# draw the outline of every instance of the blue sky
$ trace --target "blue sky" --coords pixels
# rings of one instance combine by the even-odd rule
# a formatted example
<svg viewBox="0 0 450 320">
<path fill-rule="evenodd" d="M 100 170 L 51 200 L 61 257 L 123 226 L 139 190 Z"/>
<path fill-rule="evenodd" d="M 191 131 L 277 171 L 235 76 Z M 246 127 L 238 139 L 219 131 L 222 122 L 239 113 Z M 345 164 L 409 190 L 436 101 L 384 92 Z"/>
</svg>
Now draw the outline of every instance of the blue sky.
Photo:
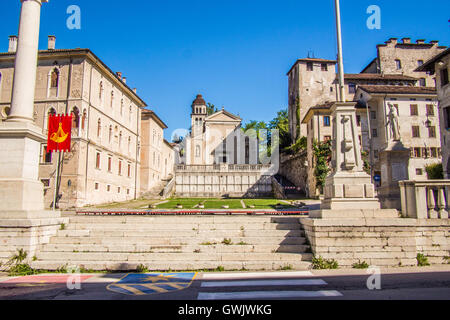
<svg viewBox="0 0 450 320">
<path fill-rule="evenodd" d="M 334 9 L 334 0 L 303 1 L 299 0 L 230 0 L 226 1 L 208 0 L 123 1 L 115 0 L 53 0 L 43 6 L 42 13 L 40 47 L 45 50 L 47 34 L 57 35 L 57 48 L 89 48 L 113 70 L 122 71 L 129 85 L 138 89 L 138 93 L 169 127 L 166 133 L 167 139 L 175 128 L 189 128 L 189 108 L 197 93 L 201 93 L 207 101 L 241 116 L 245 120 L 271 120 L 277 111 L 287 107 L 287 72 L 296 60 L 307 56 L 309 51 L 314 52 L 315 57 L 335 59 L 336 55 Z M 345 71 L 349 73 L 358 73 L 376 56 L 376 46 L 391 37 L 433 40 L 439 40 L 441 45 L 450 45 L 450 2 L 446 0 L 421 1 L 413 0 L 353 1 L 341 0 Z M 9 34 L 17 34 L 20 8 L 20 0 L 2 0 L 0 15 L 0 51 L 7 51 Z M 81 30 L 69 30 L 66 26 L 66 8 L 73 3 L 81 8 Z M 369 30 L 366 25 L 368 7 L 375 4 L 381 8 L 381 30 Z"/>
</svg>

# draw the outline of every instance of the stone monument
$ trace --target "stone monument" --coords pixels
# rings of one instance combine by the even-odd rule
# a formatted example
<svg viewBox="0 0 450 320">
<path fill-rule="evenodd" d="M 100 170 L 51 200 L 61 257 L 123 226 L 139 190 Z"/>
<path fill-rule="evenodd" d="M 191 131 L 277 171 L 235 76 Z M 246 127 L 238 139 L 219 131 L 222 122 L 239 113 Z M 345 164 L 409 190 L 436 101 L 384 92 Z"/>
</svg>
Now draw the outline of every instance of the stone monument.
<svg viewBox="0 0 450 320">
<path fill-rule="evenodd" d="M 64 219 L 60 219 L 60 212 L 44 210 L 43 185 L 38 179 L 39 161 L 41 143 L 47 141 L 41 129 L 34 124 L 33 115 L 38 50 L 40 15 L 41 5 L 49 0 L 21 0 L 22 4 L 19 28 L 18 45 L 16 54 L 11 106 L 9 116 L 5 122 L 0 123 L 0 165 L 2 169 L 0 173 L 0 232 L 7 227 L 8 235 L 2 238 L 7 248 L 12 249 L 22 248 L 32 253 L 38 245 L 46 241 Z M 6 249 L 0 247 L 0 252 Z"/>
<path fill-rule="evenodd" d="M 389 133 L 387 146 L 380 153 L 380 160 L 382 176 L 381 186 L 379 189 L 379 198 L 383 208 L 393 208 L 401 210 L 401 205 L 399 181 L 405 180 L 409 180 L 408 169 L 410 154 L 410 150 L 404 146 L 401 140 L 397 109 L 392 104 L 388 104 L 389 108 L 388 120 L 387 124 Z"/>
</svg>

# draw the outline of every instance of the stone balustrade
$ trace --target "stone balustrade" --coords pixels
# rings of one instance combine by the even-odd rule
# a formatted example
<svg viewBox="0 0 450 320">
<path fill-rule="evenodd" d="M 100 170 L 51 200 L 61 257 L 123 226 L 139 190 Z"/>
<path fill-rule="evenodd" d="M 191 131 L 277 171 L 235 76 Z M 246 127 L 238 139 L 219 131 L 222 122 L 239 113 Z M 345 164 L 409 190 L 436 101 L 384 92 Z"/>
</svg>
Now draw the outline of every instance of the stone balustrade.
<svg viewBox="0 0 450 320">
<path fill-rule="evenodd" d="M 271 165 L 261 165 L 263 164 L 255 165 L 229 164 L 200 165 L 185 165 L 181 164 L 179 165 L 175 165 L 175 171 L 178 172 L 261 172 L 268 171 L 271 167 Z"/>
<path fill-rule="evenodd" d="M 430 180 L 428 181 L 403 181 L 399 182 L 400 187 L 401 199 L 402 215 L 405 217 L 419 219 L 448 219 L 449 217 L 450 180 Z"/>
</svg>

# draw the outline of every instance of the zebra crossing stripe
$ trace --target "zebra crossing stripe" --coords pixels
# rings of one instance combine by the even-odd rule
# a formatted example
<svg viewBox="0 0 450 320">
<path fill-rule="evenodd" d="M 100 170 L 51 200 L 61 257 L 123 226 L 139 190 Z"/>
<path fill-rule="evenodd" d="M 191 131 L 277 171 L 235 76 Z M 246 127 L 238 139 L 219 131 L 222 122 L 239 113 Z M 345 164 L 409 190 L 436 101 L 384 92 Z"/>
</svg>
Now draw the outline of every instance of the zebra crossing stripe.
<svg viewBox="0 0 450 320">
<path fill-rule="evenodd" d="M 212 293 L 206 292 L 202 292 L 198 294 L 198 300 L 235 300 L 258 299 L 266 299 L 289 298 L 310 298 L 333 297 L 339 297 L 343 294 L 335 290 L 321 290 L 319 291 L 260 291 L 238 292 L 216 292 Z"/>
<path fill-rule="evenodd" d="M 203 274 L 202 280 L 214 280 L 225 279 L 229 280 L 236 279 L 252 279 L 259 278 L 257 279 L 266 278 L 285 278 L 306 277 L 310 277 L 315 276 L 309 271 L 298 271 L 296 272 L 267 272 L 245 273 L 211 273 Z"/>
<path fill-rule="evenodd" d="M 236 281 L 228 281 L 202 282 L 200 287 L 240 287 L 263 286 L 314 286 L 327 285 L 327 283 L 320 279 L 302 279 L 298 280 L 270 280 Z"/>
</svg>

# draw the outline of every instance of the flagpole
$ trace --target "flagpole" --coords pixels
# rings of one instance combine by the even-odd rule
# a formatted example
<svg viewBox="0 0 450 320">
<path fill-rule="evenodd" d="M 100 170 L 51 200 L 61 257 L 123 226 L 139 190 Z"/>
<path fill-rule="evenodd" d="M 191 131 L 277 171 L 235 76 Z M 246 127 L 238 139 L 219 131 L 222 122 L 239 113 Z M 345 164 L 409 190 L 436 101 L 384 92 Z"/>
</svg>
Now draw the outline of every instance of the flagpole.
<svg viewBox="0 0 450 320">
<path fill-rule="evenodd" d="M 55 183 L 54 193 L 53 208 L 54 212 L 56 209 L 56 203 L 58 191 L 59 177 L 59 172 L 61 157 L 61 151 L 58 151 L 58 157 L 56 170 Z"/>
<path fill-rule="evenodd" d="M 337 33 L 338 55 L 338 61 L 339 89 L 339 96 L 340 102 L 345 102 L 346 100 L 345 95 L 344 76 L 343 55 L 342 44 L 341 25 L 340 8 L 340 4 L 339 0 L 335 0 L 336 14 L 336 23 Z"/>
</svg>

